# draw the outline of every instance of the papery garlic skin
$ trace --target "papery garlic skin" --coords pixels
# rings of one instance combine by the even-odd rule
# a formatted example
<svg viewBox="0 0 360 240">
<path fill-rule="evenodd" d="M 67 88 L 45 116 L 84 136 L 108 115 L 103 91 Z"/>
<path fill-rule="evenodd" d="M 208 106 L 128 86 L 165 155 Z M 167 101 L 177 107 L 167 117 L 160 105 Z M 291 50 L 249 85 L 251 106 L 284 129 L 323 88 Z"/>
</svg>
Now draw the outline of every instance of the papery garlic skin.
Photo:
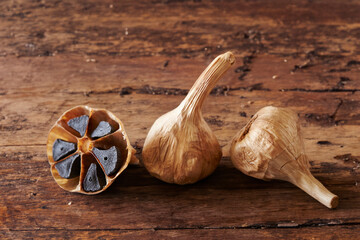
<svg viewBox="0 0 360 240">
<path fill-rule="evenodd" d="M 243 129 L 236 134 L 232 141 L 230 152 L 231 160 L 236 168 L 248 175 L 259 179 L 268 180 L 275 179 L 287 181 L 292 183 L 300 188 L 329 208 L 335 208 L 338 203 L 338 197 L 330 192 L 317 180 L 312 175 L 309 170 L 310 166 L 305 150 L 298 117 L 296 113 L 288 109 L 269 106 L 263 108 L 256 113 Z"/>
<path fill-rule="evenodd" d="M 305 169 L 309 169 L 309 163 L 299 156 L 304 153 L 304 148 L 297 116 L 294 112 L 288 109 L 268 106 L 258 111 L 241 131 L 239 131 L 233 139 L 230 150 L 231 159 L 236 168 L 248 175 L 261 179 L 267 180 L 274 179 L 273 171 L 269 171 L 269 162 L 285 154 L 286 158 L 279 158 L 279 160 L 283 159 L 279 165 L 285 164 L 289 161 L 298 161 L 299 165 Z M 275 178 L 279 178 L 280 171 Z"/>
<path fill-rule="evenodd" d="M 204 71 L 197 80 L 187 96 L 178 107 L 157 119 L 151 128 L 146 138 L 142 153 L 142 162 L 150 174 L 166 182 L 179 184 L 181 185 L 194 183 L 210 175 L 217 167 L 222 156 L 221 148 L 214 134 L 204 119 L 200 110 L 205 99 L 221 76 L 228 70 L 235 61 L 233 54 L 228 52 L 217 57 Z"/>
<path fill-rule="evenodd" d="M 185 184 L 190 184 L 204 178 L 212 173 L 218 165 L 222 155 L 220 146 L 215 136 L 207 124 L 202 117 L 197 117 L 193 119 L 184 121 L 181 112 L 176 109 L 156 119 L 154 126 L 159 126 L 159 128 L 151 128 L 144 145 L 143 154 L 143 162 L 150 174 L 168 183 Z"/>
</svg>

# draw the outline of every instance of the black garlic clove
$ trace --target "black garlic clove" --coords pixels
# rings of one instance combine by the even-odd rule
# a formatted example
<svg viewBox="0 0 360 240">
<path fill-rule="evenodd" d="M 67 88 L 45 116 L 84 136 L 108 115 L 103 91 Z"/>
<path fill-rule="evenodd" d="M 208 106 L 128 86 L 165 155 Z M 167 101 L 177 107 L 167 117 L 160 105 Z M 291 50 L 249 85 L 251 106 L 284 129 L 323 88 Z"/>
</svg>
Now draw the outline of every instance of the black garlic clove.
<svg viewBox="0 0 360 240">
<path fill-rule="evenodd" d="M 92 132 L 91 137 L 92 138 L 94 139 L 103 137 L 111 133 L 113 130 L 111 126 L 108 122 L 104 121 L 101 121 L 95 130 Z"/>
<path fill-rule="evenodd" d="M 93 152 L 98 160 L 99 160 L 105 171 L 106 175 L 110 176 L 111 175 L 115 173 L 119 168 L 121 164 L 121 154 L 119 150 L 114 146 L 106 150 L 101 150 L 97 148 L 93 148 Z"/>
<path fill-rule="evenodd" d="M 101 167 L 94 163 L 91 163 L 90 167 L 89 167 L 83 182 L 83 187 L 84 191 L 89 192 L 95 192 L 101 190 L 106 184 L 105 176 L 104 175 L 101 169 Z"/>
<path fill-rule="evenodd" d="M 71 156 L 64 160 L 56 164 L 55 167 L 61 177 L 68 179 L 76 177 L 80 175 L 80 155 L 78 154 L 74 154 L 76 155 Z"/>
<path fill-rule="evenodd" d="M 54 161 L 57 161 L 75 152 L 77 148 L 77 146 L 75 143 L 67 142 L 63 140 L 59 139 L 56 139 L 53 145 L 53 153 L 52 151 Z"/>
<path fill-rule="evenodd" d="M 80 135 L 82 137 L 83 137 L 86 131 L 89 119 L 90 118 L 86 115 L 82 115 L 82 116 L 74 118 L 69 120 L 67 124 L 72 128 L 77 131 Z"/>
</svg>

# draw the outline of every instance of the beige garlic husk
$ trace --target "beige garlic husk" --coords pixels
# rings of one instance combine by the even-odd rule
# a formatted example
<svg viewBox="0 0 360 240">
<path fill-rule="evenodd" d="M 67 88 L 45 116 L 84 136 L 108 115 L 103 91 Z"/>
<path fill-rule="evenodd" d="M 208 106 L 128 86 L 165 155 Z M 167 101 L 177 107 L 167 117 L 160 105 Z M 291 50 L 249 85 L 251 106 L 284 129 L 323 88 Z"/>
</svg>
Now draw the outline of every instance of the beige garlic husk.
<svg viewBox="0 0 360 240">
<path fill-rule="evenodd" d="M 260 179 L 267 180 L 276 179 L 291 182 L 329 208 L 335 208 L 338 204 L 338 197 L 326 189 L 310 172 L 309 168 L 310 166 L 308 158 L 305 153 L 303 140 L 300 130 L 299 118 L 294 112 L 288 109 L 269 106 L 263 108 L 256 113 L 242 130 L 238 132 L 232 141 L 230 152 L 231 159 L 236 168 L 248 175 Z"/>
<path fill-rule="evenodd" d="M 230 51 L 219 56 L 214 60 L 210 64 L 199 77 L 191 89 L 186 97 L 177 108 L 163 115 L 157 119 L 151 128 L 146 138 L 142 153 L 142 160 L 144 165 L 151 175 L 169 183 L 184 184 L 189 184 L 194 183 L 206 177 L 212 173 L 218 165 L 222 155 L 221 147 L 212 131 L 204 119 L 200 110 L 205 99 L 220 78 L 231 66 L 235 61 L 235 57 Z"/>
</svg>

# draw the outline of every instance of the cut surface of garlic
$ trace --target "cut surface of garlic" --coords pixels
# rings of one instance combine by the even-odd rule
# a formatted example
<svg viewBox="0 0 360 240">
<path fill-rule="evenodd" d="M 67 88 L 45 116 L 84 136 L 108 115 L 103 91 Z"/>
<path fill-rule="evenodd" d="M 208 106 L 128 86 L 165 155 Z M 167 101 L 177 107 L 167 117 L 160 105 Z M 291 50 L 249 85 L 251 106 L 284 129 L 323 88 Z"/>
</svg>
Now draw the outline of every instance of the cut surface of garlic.
<svg viewBox="0 0 360 240">
<path fill-rule="evenodd" d="M 134 155 L 135 151 L 131 146 L 121 121 L 110 112 L 103 109 L 96 109 L 85 106 L 78 106 L 65 112 L 58 120 L 51 129 L 48 136 L 47 147 L 47 154 L 51 172 L 55 180 L 60 187 L 68 191 L 81 193 L 90 195 L 100 193 L 110 186 L 113 182 L 128 165 L 130 162 L 137 165 L 138 161 Z"/>
<path fill-rule="evenodd" d="M 142 153 L 142 160 L 144 165 L 150 174 L 168 183 L 185 184 L 191 184 L 210 175 L 216 168 L 222 156 L 221 148 L 215 136 L 208 125 L 205 121 L 200 110 L 205 99 L 223 74 L 228 70 L 235 61 L 235 57 L 230 51 L 217 57 L 204 71 L 199 77 L 184 100 L 180 104 L 177 108 L 163 115 L 157 119 L 151 128 L 146 138 Z"/>
<path fill-rule="evenodd" d="M 335 208 L 338 204 L 338 197 L 330 192 L 316 179 L 312 175 L 309 169 L 310 165 L 305 150 L 298 117 L 294 112 L 288 109 L 269 106 L 263 108 L 256 113 L 242 130 L 237 133 L 233 139 L 230 150 L 230 154 L 231 160 L 237 169 L 250 176 L 260 179 L 267 180 L 276 179 L 290 182 L 297 186 L 326 206 L 330 208 Z"/>
</svg>

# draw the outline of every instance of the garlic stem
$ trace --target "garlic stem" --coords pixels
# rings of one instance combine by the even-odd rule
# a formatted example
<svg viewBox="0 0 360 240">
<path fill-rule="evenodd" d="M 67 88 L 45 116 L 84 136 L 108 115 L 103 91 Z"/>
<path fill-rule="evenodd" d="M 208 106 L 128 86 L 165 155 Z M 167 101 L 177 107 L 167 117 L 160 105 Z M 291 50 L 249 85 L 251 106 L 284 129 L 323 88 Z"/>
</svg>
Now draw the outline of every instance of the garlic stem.
<svg viewBox="0 0 360 240">
<path fill-rule="evenodd" d="M 226 52 L 213 60 L 210 64 L 202 73 L 198 78 L 191 89 L 186 97 L 179 106 L 183 113 L 189 115 L 197 109 L 201 109 L 202 106 L 205 99 L 214 87 L 220 78 L 231 66 L 235 61 L 234 55 L 230 52 Z"/>
<path fill-rule="evenodd" d="M 297 167 L 293 162 L 289 162 L 281 168 L 282 172 L 286 172 L 288 177 L 288 181 L 292 183 L 310 195 L 324 205 L 329 208 L 336 208 L 338 204 L 338 197 L 325 188 L 322 183 L 321 183 L 311 174 L 309 170 L 306 171 Z"/>
</svg>

